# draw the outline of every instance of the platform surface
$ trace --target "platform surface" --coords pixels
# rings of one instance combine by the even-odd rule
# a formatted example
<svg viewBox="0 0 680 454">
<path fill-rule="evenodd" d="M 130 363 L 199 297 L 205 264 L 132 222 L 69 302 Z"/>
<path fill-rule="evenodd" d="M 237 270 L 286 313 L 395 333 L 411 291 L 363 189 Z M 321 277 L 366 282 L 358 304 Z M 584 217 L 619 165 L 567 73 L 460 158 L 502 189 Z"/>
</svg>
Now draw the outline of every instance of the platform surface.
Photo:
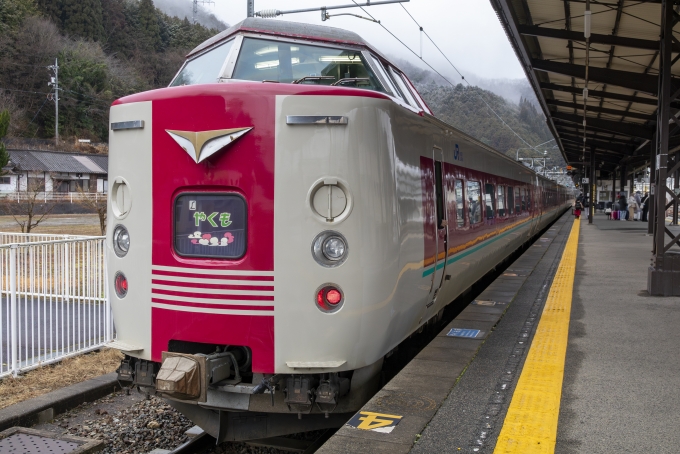
<svg viewBox="0 0 680 454">
<path fill-rule="evenodd" d="M 575 223 L 568 212 L 476 299 L 508 303 L 489 307 L 471 305 L 455 320 L 369 403 L 363 410 L 401 417 L 392 430 L 385 433 L 343 427 L 320 452 L 503 453 L 675 453 L 680 452 L 680 431 L 676 430 L 680 415 L 680 298 L 649 297 L 645 290 L 652 238 L 646 234 L 646 222 L 609 221 L 598 213 L 592 226 L 582 217 L 572 243 L 567 242 Z M 478 339 L 447 338 L 445 334 L 453 328 L 481 330 Z M 545 340 L 541 336 L 558 330 L 550 320 L 557 314 L 562 324 L 562 338 Z M 541 377 L 536 371 L 547 370 L 552 378 Z M 571 267 L 566 259 L 571 244 Z M 569 292 L 564 289 L 565 279 L 569 280 Z M 550 395 L 550 386 L 557 391 Z"/>
</svg>

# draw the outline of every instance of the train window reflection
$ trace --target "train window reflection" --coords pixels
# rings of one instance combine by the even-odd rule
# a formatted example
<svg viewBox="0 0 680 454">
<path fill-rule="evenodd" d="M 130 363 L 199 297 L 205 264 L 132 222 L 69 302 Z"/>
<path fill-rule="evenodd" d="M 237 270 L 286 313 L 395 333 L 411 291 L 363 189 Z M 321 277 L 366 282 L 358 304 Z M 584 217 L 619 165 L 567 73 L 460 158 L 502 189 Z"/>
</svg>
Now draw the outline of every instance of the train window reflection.
<svg viewBox="0 0 680 454">
<path fill-rule="evenodd" d="M 455 191 L 456 211 L 457 227 L 461 228 L 465 225 L 464 206 L 464 199 L 463 186 L 462 181 L 456 179 L 455 184 Z"/>
<path fill-rule="evenodd" d="M 508 209 L 508 213 L 513 215 L 514 211 L 514 192 L 513 187 L 508 186 L 510 187 L 507 188 L 508 194 L 508 204 L 507 202 Z"/>
<path fill-rule="evenodd" d="M 515 198 L 515 207 L 514 209 L 517 214 L 520 214 L 522 209 L 521 204 L 521 196 L 520 189 L 519 187 L 515 187 L 514 200 Z"/>
<path fill-rule="evenodd" d="M 526 211 L 527 210 L 526 199 L 526 188 L 522 188 L 521 191 L 522 199 L 521 201 L 522 211 Z"/>
<path fill-rule="evenodd" d="M 232 77 L 234 79 L 293 83 L 330 85 L 339 82 L 339 85 L 357 87 L 381 92 L 385 91 L 372 71 L 360 51 L 299 44 L 250 38 L 244 38 Z M 319 75 L 327 79 L 318 79 Z"/>
<path fill-rule="evenodd" d="M 485 186 L 485 211 L 486 219 L 493 219 L 494 217 L 495 194 L 493 185 L 486 183 Z"/>
<path fill-rule="evenodd" d="M 505 187 L 501 185 L 497 186 L 497 212 L 499 217 L 503 217 L 506 215 L 505 204 Z"/>
<path fill-rule="evenodd" d="M 471 225 L 476 224 L 481 222 L 482 217 L 482 213 L 481 184 L 478 182 L 473 182 L 469 181 L 467 185 L 468 209 L 470 222 Z"/>
<path fill-rule="evenodd" d="M 217 83 L 221 75 L 220 72 L 224 63 L 233 44 L 233 40 L 231 40 L 187 62 L 178 75 L 169 86 L 195 85 L 198 84 Z"/>
</svg>

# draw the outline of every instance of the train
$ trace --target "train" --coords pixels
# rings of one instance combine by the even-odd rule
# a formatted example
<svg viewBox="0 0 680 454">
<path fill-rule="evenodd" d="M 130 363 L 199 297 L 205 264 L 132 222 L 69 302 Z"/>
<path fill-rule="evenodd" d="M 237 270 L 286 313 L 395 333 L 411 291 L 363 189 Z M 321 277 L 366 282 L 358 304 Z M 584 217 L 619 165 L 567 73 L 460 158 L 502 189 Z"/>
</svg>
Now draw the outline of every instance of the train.
<svg viewBox="0 0 680 454">
<path fill-rule="evenodd" d="M 157 394 L 219 441 L 257 439 L 341 425 L 378 390 L 384 358 L 406 339 L 440 318 L 445 307 L 569 208 L 572 192 L 436 118 L 405 73 L 357 34 L 340 29 L 249 17 L 193 49 L 168 87 L 117 99 L 110 108 L 109 219 L 107 230 L 107 277 L 117 338 L 109 345 L 125 353 L 117 372 L 121 384 Z"/>
</svg>

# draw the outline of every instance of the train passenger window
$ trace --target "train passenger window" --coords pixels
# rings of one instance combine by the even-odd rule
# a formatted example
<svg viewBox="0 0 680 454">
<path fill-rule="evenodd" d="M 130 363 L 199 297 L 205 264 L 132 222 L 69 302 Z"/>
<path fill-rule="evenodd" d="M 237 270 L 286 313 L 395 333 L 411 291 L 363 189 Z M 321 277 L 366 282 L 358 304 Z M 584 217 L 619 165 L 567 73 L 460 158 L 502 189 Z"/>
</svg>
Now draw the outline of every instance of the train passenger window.
<svg viewBox="0 0 680 454">
<path fill-rule="evenodd" d="M 359 50 L 333 48 L 296 43 L 250 38 L 244 38 L 232 77 L 234 79 L 261 81 L 267 80 L 288 83 L 317 84 L 330 85 L 334 83 L 345 86 L 349 86 L 384 92 L 383 86 Z M 321 80 L 319 76 L 326 77 Z"/>
<path fill-rule="evenodd" d="M 444 195 L 443 191 L 442 176 L 442 163 L 439 161 L 435 161 L 435 174 L 436 196 L 437 227 L 440 229 L 445 227 L 441 224 L 445 219 Z"/>
<path fill-rule="evenodd" d="M 245 253 L 247 243 L 246 216 L 246 202 L 240 195 L 220 193 L 185 193 L 175 198 L 174 221 L 174 249 L 180 256 L 232 259 L 242 258 Z"/>
<path fill-rule="evenodd" d="M 521 188 L 521 190 L 522 202 L 521 200 L 522 212 L 527 211 L 526 196 L 526 188 Z"/>
<path fill-rule="evenodd" d="M 486 219 L 493 219 L 494 217 L 495 194 L 493 185 L 486 183 L 485 186 L 485 211 Z"/>
<path fill-rule="evenodd" d="M 507 204 L 508 210 L 508 212 L 510 215 L 514 213 L 514 192 L 513 188 L 514 187 L 508 186 L 507 190 L 508 200 Z"/>
<path fill-rule="evenodd" d="M 476 224 L 481 222 L 482 218 L 482 202 L 481 185 L 479 182 L 475 182 L 467 181 L 467 187 L 468 209 L 470 223 L 471 225 Z"/>
<path fill-rule="evenodd" d="M 522 211 L 521 204 L 522 199 L 521 198 L 520 188 L 519 187 L 515 187 L 515 192 L 514 196 L 515 202 L 515 211 L 518 215 Z"/>
<path fill-rule="evenodd" d="M 188 61 L 183 67 L 179 73 L 169 86 L 177 86 L 201 84 L 217 83 L 221 75 L 220 72 L 230 51 L 233 44 L 233 40 L 229 41 L 206 52 Z"/>
<path fill-rule="evenodd" d="M 506 216 L 505 203 L 505 187 L 500 185 L 498 186 L 497 187 L 497 212 L 499 217 L 503 217 Z"/>
<path fill-rule="evenodd" d="M 456 211 L 457 227 L 461 228 L 465 225 L 464 206 L 464 200 L 463 185 L 461 180 L 455 180 L 455 191 Z"/>
<path fill-rule="evenodd" d="M 532 189 L 528 187 L 527 192 L 526 200 L 527 206 L 527 210 L 531 210 L 531 197 Z"/>
</svg>

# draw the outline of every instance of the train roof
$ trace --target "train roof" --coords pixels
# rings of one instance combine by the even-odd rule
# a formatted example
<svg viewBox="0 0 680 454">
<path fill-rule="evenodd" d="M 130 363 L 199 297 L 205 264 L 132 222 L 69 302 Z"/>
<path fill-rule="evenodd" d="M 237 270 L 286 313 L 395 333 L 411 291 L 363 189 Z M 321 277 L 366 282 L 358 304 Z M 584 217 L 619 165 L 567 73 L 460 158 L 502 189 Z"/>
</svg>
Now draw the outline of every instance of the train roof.
<svg viewBox="0 0 680 454">
<path fill-rule="evenodd" d="M 341 44 L 345 44 L 364 47 L 370 50 L 385 60 L 390 61 L 385 56 L 356 33 L 339 28 L 271 19 L 247 18 L 246 19 L 230 27 L 226 30 L 210 38 L 199 45 L 190 52 L 187 57 L 194 55 L 219 42 L 223 41 L 232 36 L 242 32 L 255 33 L 267 35 Z"/>
</svg>

